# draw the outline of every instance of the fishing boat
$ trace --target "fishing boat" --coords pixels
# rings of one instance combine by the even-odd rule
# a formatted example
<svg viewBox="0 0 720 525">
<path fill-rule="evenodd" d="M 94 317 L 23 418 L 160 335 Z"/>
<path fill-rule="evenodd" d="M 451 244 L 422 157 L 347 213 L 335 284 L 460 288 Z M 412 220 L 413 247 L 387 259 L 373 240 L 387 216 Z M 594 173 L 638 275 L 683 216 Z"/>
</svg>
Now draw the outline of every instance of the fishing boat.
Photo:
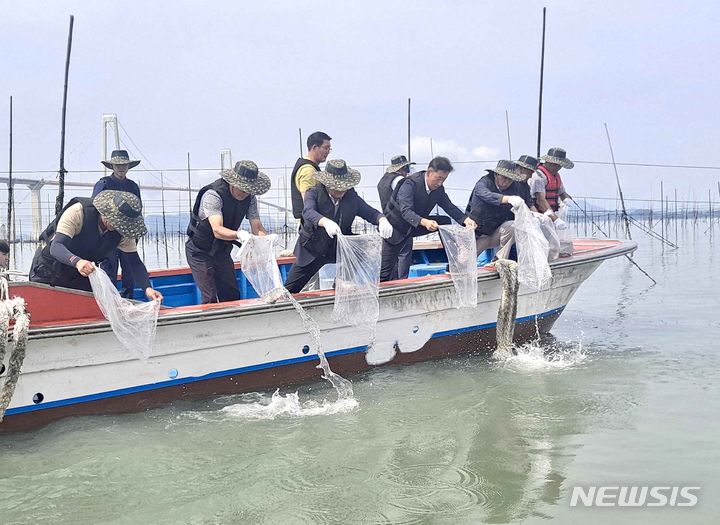
<svg viewBox="0 0 720 525">
<path fill-rule="evenodd" d="M 202 305 L 189 268 L 151 271 L 151 285 L 166 297 L 157 322 L 157 333 L 151 358 L 139 360 L 122 347 L 91 293 L 26 282 L 11 282 L 10 295 L 24 297 L 31 317 L 26 356 L 14 393 L 0 425 L 0 431 L 16 431 L 34 428 L 68 416 L 138 411 L 182 399 L 271 389 L 319 379 L 318 356 L 312 351 L 310 338 L 293 306 L 284 300 L 270 305 L 257 297 L 238 265 L 236 271 L 242 299 L 234 302 Z M 493 351 L 495 344 L 495 326 L 502 289 L 498 274 L 492 266 L 478 267 L 478 305 L 473 308 L 456 308 L 457 296 L 450 276 L 446 272 L 445 252 L 437 242 L 424 245 L 414 251 L 414 264 L 408 279 L 382 283 L 379 295 L 380 314 L 374 348 L 395 356 L 387 364 L 405 364 L 464 353 Z M 605 260 L 629 254 L 637 248 L 633 241 L 589 239 L 575 239 L 573 256 L 552 262 L 552 286 L 539 292 L 521 287 L 518 297 L 515 342 L 520 344 L 549 331 L 579 287 Z M 331 321 L 335 293 L 328 289 L 296 294 L 296 298 L 321 327 L 323 347 L 334 372 L 344 375 L 365 371 L 373 367 L 366 358 L 368 331 Z M 294 258 L 280 258 L 278 262 L 284 277 Z M 0 384 L 8 366 L 7 359 L 0 367 Z"/>
</svg>

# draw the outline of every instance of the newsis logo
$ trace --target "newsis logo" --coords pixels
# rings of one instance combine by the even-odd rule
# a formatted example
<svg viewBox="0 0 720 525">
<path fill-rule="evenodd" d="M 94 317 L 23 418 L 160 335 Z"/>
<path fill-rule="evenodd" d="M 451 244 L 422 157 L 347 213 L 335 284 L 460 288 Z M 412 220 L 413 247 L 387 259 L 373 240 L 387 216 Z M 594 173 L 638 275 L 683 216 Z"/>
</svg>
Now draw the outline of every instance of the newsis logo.
<svg viewBox="0 0 720 525">
<path fill-rule="evenodd" d="M 602 507 L 693 507 L 697 505 L 699 492 L 702 487 L 690 486 L 591 486 L 586 487 L 574 486 L 572 492 L 570 506 Z"/>
</svg>

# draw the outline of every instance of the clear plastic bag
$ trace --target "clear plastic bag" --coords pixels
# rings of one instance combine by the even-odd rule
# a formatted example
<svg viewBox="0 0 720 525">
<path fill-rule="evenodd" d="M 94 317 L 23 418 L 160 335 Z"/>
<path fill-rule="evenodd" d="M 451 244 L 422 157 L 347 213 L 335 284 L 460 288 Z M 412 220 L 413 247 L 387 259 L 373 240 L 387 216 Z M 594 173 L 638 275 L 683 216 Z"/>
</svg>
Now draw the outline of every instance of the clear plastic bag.
<svg viewBox="0 0 720 525">
<path fill-rule="evenodd" d="M 337 247 L 335 293 L 335 299 L 332 320 L 347 323 L 354 326 L 364 327 L 374 331 L 379 315 L 379 305 L 378 298 L 382 249 L 382 238 L 377 234 L 347 236 L 339 234 L 337 240 Z"/>
<path fill-rule="evenodd" d="M 132 354 L 142 360 L 146 360 L 152 353 L 160 304 L 157 300 L 141 303 L 122 298 L 113 282 L 103 270 L 97 267 L 89 276 L 90 283 L 97 303 L 106 319 L 110 322 L 112 329 L 122 346 Z"/>
<path fill-rule="evenodd" d="M 262 236 L 253 236 L 244 243 L 237 254 L 243 273 L 260 297 L 269 302 L 276 300 L 284 293 L 284 287 L 275 255 L 275 244 L 277 240 L 277 234 Z"/>
<path fill-rule="evenodd" d="M 448 260 L 450 273 L 457 295 L 456 308 L 477 306 L 477 295 L 478 291 L 477 274 L 476 242 L 474 231 L 463 226 L 456 225 L 441 225 L 439 229 Z"/>
<path fill-rule="evenodd" d="M 570 257 L 573 253 L 573 238 L 569 228 L 570 227 L 560 230 L 556 230 L 560 245 L 560 251 L 559 253 L 560 257 Z M 556 214 L 558 218 L 562 220 L 568 225 L 567 214 L 568 216 L 568 205 L 561 202 L 558 212 Z"/>
<path fill-rule="evenodd" d="M 548 261 L 553 261 L 559 257 L 561 248 L 558 234 L 560 233 L 556 230 L 552 219 L 542 214 L 532 214 L 537 220 L 543 234 L 548 243 Z"/>
<path fill-rule="evenodd" d="M 552 280 L 552 276 L 548 261 L 548 255 L 549 249 L 548 242 L 543 234 L 537 221 L 530 210 L 524 205 L 513 209 L 515 216 L 514 225 L 516 246 L 518 255 L 518 279 L 521 284 L 538 291 L 549 286 Z"/>
</svg>

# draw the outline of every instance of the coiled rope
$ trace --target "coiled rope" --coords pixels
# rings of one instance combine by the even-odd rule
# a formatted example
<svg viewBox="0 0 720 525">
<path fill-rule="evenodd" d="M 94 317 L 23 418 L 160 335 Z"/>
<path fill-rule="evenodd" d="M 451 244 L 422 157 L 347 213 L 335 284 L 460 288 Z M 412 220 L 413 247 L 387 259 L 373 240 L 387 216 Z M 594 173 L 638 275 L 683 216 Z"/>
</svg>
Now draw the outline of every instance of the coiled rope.
<svg viewBox="0 0 720 525">
<path fill-rule="evenodd" d="M 0 392 L 0 423 L 3 419 L 6 409 L 12 399 L 26 353 L 30 316 L 26 311 L 25 299 L 18 297 L 9 299 L 9 289 L 6 276 L 0 273 L 0 366 L 4 361 L 7 348 L 10 319 L 15 320 L 12 336 L 12 342 L 13 350 L 10 356 L 4 383 Z"/>
<path fill-rule="evenodd" d="M 505 259 L 501 259 L 495 262 L 495 267 L 499 274 L 502 285 L 502 292 L 498 312 L 496 328 L 496 339 L 497 345 L 494 356 L 501 358 L 516 354 L 513 348 L 513 340 L 517 310 L 517 295 L 519 287 L 518 274 L 518 263 L 514 261 Z"/>
</svg>

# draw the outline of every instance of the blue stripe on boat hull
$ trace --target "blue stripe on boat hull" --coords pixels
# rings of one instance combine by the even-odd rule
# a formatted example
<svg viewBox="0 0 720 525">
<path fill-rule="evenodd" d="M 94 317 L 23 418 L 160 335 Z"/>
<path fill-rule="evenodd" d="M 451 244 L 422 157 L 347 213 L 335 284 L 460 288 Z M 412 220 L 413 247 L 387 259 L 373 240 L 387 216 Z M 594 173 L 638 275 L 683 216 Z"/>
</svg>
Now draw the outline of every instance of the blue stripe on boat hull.
<svg viewBox="0 0 720 525">
<path fill-rule="evenodd" d="M 131 387 L 44 403 L 37 405 L 31 405 L 13 408 L 6 410 L 5 416 L 8 416 L 84 403 L 142 392 L 186 384 L 205 381 L 218 378 L 242 374 L 265 369 L 281 367 L 311 361 L 317 359 L 317 354 L 294 358 L 233 369 L 215 372 L 198 377 L 190 377 Z M 471 332 L 487 330 L 495 327 L 497 323 L 489 323 L 481 325 L 477 325 L 439 332 L 432 335 L 431 339 L 434 339 Z M 529 316 L 517 319 L 515 323 L 522 323 L 561 314 L 564 306 L 543 313 L 536 316 Z M 366 351 L 367 345 L 355 347 L 333 351 L 326 354 L 328 358 Z"/>
</svg>

